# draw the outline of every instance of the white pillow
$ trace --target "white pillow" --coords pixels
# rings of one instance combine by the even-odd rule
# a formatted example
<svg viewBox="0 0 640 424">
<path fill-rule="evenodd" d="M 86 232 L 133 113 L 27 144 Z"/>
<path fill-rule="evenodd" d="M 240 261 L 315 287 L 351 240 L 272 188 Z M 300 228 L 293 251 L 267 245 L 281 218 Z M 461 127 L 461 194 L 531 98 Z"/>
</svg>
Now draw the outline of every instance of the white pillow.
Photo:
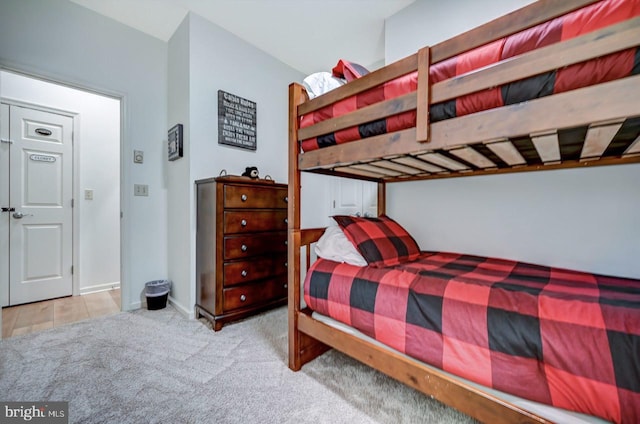
<svg viewBox="0 0 640 424">
<path fill-rule="evenodd" d="M 338 262 L 343 262 L 357 266 L 366 266 L 367 262 L 357 250 L 353 244 L 349 241 L 340 227 L 334 225 L 327 227 L 324 233 L 315 245 L 315 252 L 321 258 Z"/>
<path fill-rule="evenodd" d="M 303 80 L 302 84 L 305 88 L 310 99 L 330 91 L 346 83 L 346 80 L 335 77 L 330 72 L 318 72 L 308 76 Z"/>
</svg>

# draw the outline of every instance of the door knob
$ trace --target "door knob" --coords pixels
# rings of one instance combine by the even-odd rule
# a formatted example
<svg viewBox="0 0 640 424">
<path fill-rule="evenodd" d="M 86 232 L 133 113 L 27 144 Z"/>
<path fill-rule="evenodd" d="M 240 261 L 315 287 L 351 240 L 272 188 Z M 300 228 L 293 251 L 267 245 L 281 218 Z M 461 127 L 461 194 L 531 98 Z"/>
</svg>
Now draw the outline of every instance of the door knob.
<svg viewBox="0 0 640 424">
<path fill-rule="evenodd" d="M 33 214 L 25 214 L 21 212 L 15 212 L 11 215 L 16 219 L 22 219 L 24 217 L 29 216 L 33 216 Z"/>
</svg>

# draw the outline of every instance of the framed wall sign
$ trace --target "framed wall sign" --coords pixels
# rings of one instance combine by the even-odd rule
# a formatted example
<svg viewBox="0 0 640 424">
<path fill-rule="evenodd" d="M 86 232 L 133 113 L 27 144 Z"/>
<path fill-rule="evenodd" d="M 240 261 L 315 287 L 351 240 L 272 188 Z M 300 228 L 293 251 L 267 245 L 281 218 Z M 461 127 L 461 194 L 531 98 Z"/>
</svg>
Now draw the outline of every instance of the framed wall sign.
<svg viewBox="0 0 640 424">
<path fill-rule="evenodd" d="M 256 103 L 238 96 L 219 90 L 218 93 L 218 143 L 242 148 L 252 150 L 257 150 L 257 139 L 256 128 L 257 122 Z"/>
<path fill-rule="evenodd" d="M 183 156 L 183 124 L 177 124 L 168 131 L 168 160 L 171 161 L 175 160 Z"/>
</svg>

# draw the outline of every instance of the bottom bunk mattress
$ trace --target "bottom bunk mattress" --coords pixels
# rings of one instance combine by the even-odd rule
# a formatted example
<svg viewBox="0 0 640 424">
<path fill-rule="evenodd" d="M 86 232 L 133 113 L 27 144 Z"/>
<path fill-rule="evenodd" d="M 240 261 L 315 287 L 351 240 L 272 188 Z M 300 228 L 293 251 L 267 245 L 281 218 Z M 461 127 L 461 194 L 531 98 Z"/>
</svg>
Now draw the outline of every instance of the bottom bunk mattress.
<svg viewBox="0 0 640 424">
<path fill-rule="evenodd" d="M 407 355 L 482 385 L 531 400 L 603 418 L 618 423 L 640 423 L 640 281 L 585 273 L 506 260 L 451 253 L 424 252 L 417 260 L 386 268 L 362 267 L 321 259 L 315 262 L 306 275 L 304 289 L 305 302 L 312 310 L 346 324 Z"/>
</svg>

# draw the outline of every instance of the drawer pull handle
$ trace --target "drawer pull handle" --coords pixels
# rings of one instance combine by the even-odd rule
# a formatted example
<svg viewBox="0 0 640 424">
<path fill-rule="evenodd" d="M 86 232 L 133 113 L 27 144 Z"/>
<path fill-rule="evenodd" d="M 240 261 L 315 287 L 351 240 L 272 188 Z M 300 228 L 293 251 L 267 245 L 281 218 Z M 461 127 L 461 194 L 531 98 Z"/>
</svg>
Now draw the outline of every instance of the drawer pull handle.
<svg viewBox="0 0 640 424">
<path fill-rule="evenodd" d="M 284 198 L 284 202 L 287 203 L 288 203 L 288 196 L 285 196 Z"/>
<path fill-rule="evenodd" d="M 243 202 L 247 201 L 248 198 L 246 194 L 242 194 L 241 197 L 241 201 Z"/>
<path fill-rule="evenodd" d="M 288 245 L 288 241 L 286 239 L 284 242 L 285 245 Z"/>
<path fill-rule="evenodd" d="M 241 244 L 241 250 L 244 252 L 246 252 L 248 248 L 244 243 L 242 246 Z"/>
<path fill-rule="evenodd" d="M 284 288 L 288 288 L 288 284 L 286 283 L 284 283 Z"/>
<path fill-rule="evenodd" d="M 241 272 L 241 276 L 244 277 L 246 277 L 248 273 L 247 272 L 246 270 L 242 270 Z"/>
<path fill-rule="evenodd" d="M 285 262 L 284 265 L 286 267 L 288 267 L 288 262 Z"/>
<path fill-rule="evenodd" d="M 240 297 L 240 301 L 242 302 L 246 301 L 246 297 L 243 293 Z"/>
<path fill-rule="evenodd" d="M 244 219 L 241 220 L 241 225 L 242 227 L 246 227 L 247 223 L 248 222 Z"/>
<path fill-rule="evenodd" d="M 287 224 L 288 224 L 288 219 L 286 218 L 284 218 L 284 223 Z"/>
</svg>

